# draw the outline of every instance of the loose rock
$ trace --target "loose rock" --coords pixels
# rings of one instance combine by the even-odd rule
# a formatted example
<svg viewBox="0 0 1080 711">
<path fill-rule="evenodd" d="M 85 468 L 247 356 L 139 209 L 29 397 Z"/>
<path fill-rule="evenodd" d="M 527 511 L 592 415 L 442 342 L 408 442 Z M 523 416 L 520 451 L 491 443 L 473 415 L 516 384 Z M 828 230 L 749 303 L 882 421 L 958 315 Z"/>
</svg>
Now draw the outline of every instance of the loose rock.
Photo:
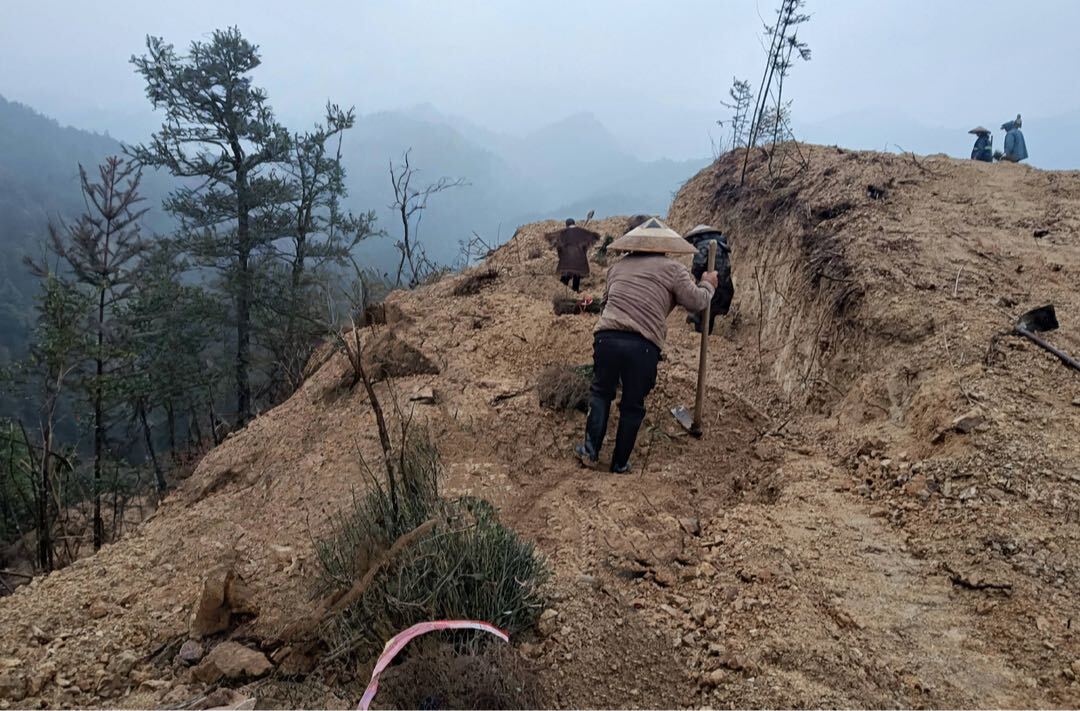
<svg viewBox="0 0 1080 711">
<path fill-rule="evenodd" d="M 699 624 L 704 622 L 709 609 L 705 602 L 697 602 L 691 608 L 691 617 Z"/>
<path fill-rule="evenodd" d="M 177 655 L 177 659 L 183 663 L 189 665 L 193 665 L 202 659 L 204 652 L 202 645 L 197 640 L 187 640 L 181 647 Z"/>
<path fill-rule="evenodd" d="M 263 653 L 231 641 L 226 641 L 215 647 L 192 672 L 193 678 L 207 684 L 215 683 L 224 678 L 229 679 L 256 678 L 263 676 L 274 667 Z"/>
<path fill-rule="evenodd" d="M 700 536 L 701 532 L 701 527 L 700 520 L 696 517 L 684 517 L 679 519 L 680 526 L 687 533 L 694 536 Z"/>
<path fill-rule="evenodd" d="M 700 680 L 703 686 L 711 688 L 723 684 L 726 678 L 727 674 L 724 669 L 716 669 L 702 674 Z"/>
<path fill-rule="evenodd" d="M 975 408 L 954 419 L 951 424 L 952 430 L 962 434 L 968 434 L 973 431 L 980 428 L 986 424 L 986 419 L 981 409 Z"/>
<path fill-rule="evenodd" d="M 22 701 L 27 695 L 28 684 L 27 679 L 22 673 L 11 671 L 0 674 L 0 700 L 5 700 L 15 703 Z"/>
<path fill-rule="evenodd" d="M 230 627 L 233 615 L 240 614 L 258 614 L 251 591 L 230 566 L 222 566 L 211 571 L 206 578 L 194 615 L 191 626 L 192 638 L 199 639 L 226 630 Z"/>
<path fill-rule="evenodd" d="M 131 651 L 125 650 L 110 658 L 106 666 L 107 671 L 122 677 L 130 675 L 134 667 L 138 660 L 138 656 Z"/>
<path fill-rule="evenodd" d="M 547 637 L 554 633 L 557 629 L 559 613 L 556 610 L 549 608 L 542 613 L 537 623 L 537 630 L 541 636 Z"/>
</svg>

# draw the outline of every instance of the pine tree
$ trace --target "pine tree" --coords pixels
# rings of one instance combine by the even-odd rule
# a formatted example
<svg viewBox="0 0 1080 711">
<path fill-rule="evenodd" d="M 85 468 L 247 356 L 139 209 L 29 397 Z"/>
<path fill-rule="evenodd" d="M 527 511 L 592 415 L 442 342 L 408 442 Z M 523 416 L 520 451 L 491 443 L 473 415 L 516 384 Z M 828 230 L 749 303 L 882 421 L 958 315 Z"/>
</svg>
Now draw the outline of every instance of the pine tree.
<svg viewBox="0 0 1080 711">
<path fill-rule="evenodd" d="M 40 263 L 31 267 L 42 279 L 41 291 L 36 304 L 36 325 L 30 351 L 30 369 L 40 386 L 39 446 L 32 445 L 24 429 L 23 437 L 32 466 L 36 471 L 34 498 L 36 511 L 35 520 L 38 543 L 38 565 L 42 571 L 51 571 L 55 563 L 52 535 L 52 523 L 55 517 L 53 477 L 58 462 L 70 469 L 70 465 L 58 452 L 54 439 L 57 408 L 74 372 L 94 348 L 87 340 L 85 326 L 93 310 L 91 300 L 71 283 L 59 277 L 47 254 Z"/>
<path fill-rule="evenodd" d="M 210 424 L 212 434 L 217 426 L 213 413 L 212 384 L 221 375 L 213 364 L 220 359 L 213 349 L 219 326 L 225 319 L 218 302 L 197 285 L 186 282 L 185 276 L 188 266 L 171 240 L 161 240 L 145 256 L 138 277 L 138 290 L 122 318 L 130 325 L 132 357 L 123 393 L 135 427 L 142 432 L 143 445 L 153 468 L 158 491 L 163 494 L 167 487 L 163 467 L 157 455 L 153 424 L 156 411 L 164 412 L 167 427 L 166 440 L 175 455 L 176 443 L 176 412 L 185 413 L 197 423 L 199 411 L 204 405 L 211 411 Z"/>
<path fill-rule="evenodd" d="M 337 105 L 327 104 L 325 124 L 317 124 L 311 131 L 293 136 L 288 173 L 291 219 L 289 244 L 292 249 L 280 255 L 283 266 L 275 270 L 260 301 L 265 308 L 265 343 L 273 355 L 275 372 L 269 380 L 285 385 L 290 393 L 301 383 L 303 370 L 316 339 L 327 332 L 321 290 L 328 291 L 329 269 L 347 265 L 356 244 L 374 233 L 374 212 L 355 215 L 342 208 L 341 202 L 347 194 L 344 181 L 345 170 L 342 164 L 342 134 L 355 125 L 354 109 L 343 110 Z"/>
<path fill-rule="evenodd" d="M 728 122 L 731 129 L 731 149 L 733 150 L 747 143 L 751 103 L 754 99 L 749 81 L 733 78 L 732 85 L 729 91 L 730 102 L 726 101 L 720 102 L 724 107 L 732 110 L 732 117 Z M 717 122 L 723 127 L 724 121 Z"/>
<path fill-rule="evenodd" d="M 94 316 L 90 326 L 94 343 L 92 353 L 93 369 L 85 380 L 85 388 L 93 410 L 94 461 L 93 465 L 94 493 L 93 546 L 97 551 L 104 542 L 104 527 L 101 508 L 102 474 L 107 445 L 106 392 L 119 356 L 112 317 L 131 293 L 133 271 L 144 248 L 140 235 L 138 221 L 146 211 L 137 209 L 140 199 L 138 190 L 141 174 L 137 167 L 111 156 L 98 169 L 99 182 L 93 182 L 83 167 L 79 166 L 81 187 L 88 210 L 72 225 L 50 226 L 51 247 L 69 266 L 76 282 L 94 301 Z"/>
<path fill-rule="evenodd" d="M 236 424 L 246 424 L 253 412 L 251 381 L 252 311 L 259 270 L 269 264 L 266 254 L 274 241 L 285 232 L 285 214 L 281 207 L 289 201 L 288 185 L 276 168 L 289 159 L 290 135 L 275 118 L 264 91 L 253 85 L 250 75 L 261 63 L 258 47 L 244 39 L 237 28 L 215 31 L 208 42 L 192 42 L 187 55 L 180 55 L 160 38 L 147 37 L 147 54 L 131 60 L 146 83 L 148 97 L 155 108 L 165 110 L 165 121 L 150 143 L 129 149 L 132 156 L 145 165 L 167 168 L 174 176 L 199 180 L 172 193 L 165 208 L 180 219 L 186 249 L 200 264 L 220 270 L 224 291 L 233 299 L 235 327 Z"/>
</svg>

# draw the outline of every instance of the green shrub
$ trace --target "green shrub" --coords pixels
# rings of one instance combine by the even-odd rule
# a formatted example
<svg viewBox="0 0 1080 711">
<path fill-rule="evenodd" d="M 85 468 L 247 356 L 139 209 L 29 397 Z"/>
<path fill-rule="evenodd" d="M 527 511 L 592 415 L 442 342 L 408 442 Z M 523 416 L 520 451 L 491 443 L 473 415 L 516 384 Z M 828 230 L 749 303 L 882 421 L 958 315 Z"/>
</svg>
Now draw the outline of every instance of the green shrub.
<svg viewBox="0 0 1080 711">
<path fill-rule="evenodd" d="M 323 627 L 332 654 L 363 659 L 379 651 L 390 637 L 417 622 L 442 619 L 471 619 L 489 622 L 513 635 L 533 625 L 544 606 L 539 588 L 548 576 L 547 566 L 533 545 L 499 522 L 495 509 L 486 501 L 470 497 L 448 500 L 438 496 L 438 481 L 441 468 L 438 452 L 427 433 L 410 433 L 397 458 L 397 492 L 374 481 L 370 492 L 355 501 L 351 510 L 338 518 L 333 534 L 316 545 L 321 571 L 318 594 L 351 589 L 399 538 L 429 521 L 437 522 L 431 530 L 387 560 L 362 595 Z M 472 634 L 458 637 L 472 640 Z"/>
</svg>

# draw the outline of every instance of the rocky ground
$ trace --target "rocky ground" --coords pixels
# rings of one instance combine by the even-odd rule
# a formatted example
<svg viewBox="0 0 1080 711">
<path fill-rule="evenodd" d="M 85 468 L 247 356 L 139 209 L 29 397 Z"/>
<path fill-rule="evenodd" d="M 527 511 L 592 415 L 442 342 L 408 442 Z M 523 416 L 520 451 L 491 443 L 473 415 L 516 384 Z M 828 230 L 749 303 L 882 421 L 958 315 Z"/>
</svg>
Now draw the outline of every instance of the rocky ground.
<svg viewBox="0 0 1080 711">
<path fill-rule="evenodd" d="M 1075 707 L 1080 699 L 1080 649 L 1073 628 L 1080 601 L 1080 375 L 1030 343 L 1000 334 L 1025 309 L 1054 302 L 1063 328 L 1047 337 L 1069 352 L 1080 354 L 1080 174 L 805 146 L 772 166 L 755 154 L 746 185 L 739 187 L 736 159 L 723 160 L 692 179 L 676 198 L 668 219 L 678 230 L 712 222 L 731 235 L 736 289 L 734 309 L 710 344 L 706 433 L 699 441 L 684 436 L 667 409 L 692 401 L 698 343 L 677 312 L 630 477 L 582 471 L 568 455 L 584 424 L 582 415 L 542 410 L 533 388 L 544 367 L 588 363 L 594 314 L 555 316 L 551 299 L 566 296 L 541 235 L 556 222 L 525 226 L 481 268 L 497 270 L 475 293 L 456 295 L 469 273 L 389 298 L 388 321 L 366 337 L 408 346 L 439 371 L 405 376 L 379 388 L 428 425 L 443 452 L 446 492 L 481 496 L 496 504 L 504 521 L 537 543 L 552 564 L 551 602 L 535 633 L 514 641 L 558 707 L 754 706 Z M 293 397 L 214 449 L 157 512 L 125 540 L 0 600 L 0 706 L 205 706 L 252 698 L 261 706 L 355 706 L 366 670 L 342 669 L 282 640 L 287 625 L 311 607 L 312 542 L 363 482 L 357 452 L 373 458 L 378 447 L 366 397 L 340 385 L 348 366 L 340 356 L 321 365 Z M 600 297 L 605 269 L 598 264 L 583 288 Z M 600 233 L 620 234 L 625 219 L 593 223 Z"/>
</svg>

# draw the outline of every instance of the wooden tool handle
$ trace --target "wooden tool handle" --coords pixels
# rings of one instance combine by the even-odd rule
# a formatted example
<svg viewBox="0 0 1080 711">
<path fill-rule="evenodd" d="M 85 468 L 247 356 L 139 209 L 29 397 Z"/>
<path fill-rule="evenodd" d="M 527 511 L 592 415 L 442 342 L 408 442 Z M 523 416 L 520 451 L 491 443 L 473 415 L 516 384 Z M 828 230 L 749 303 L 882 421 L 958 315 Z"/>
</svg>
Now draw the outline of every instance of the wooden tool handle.
<svg viewBox="0 0 1080 711">
<path fill-rule="evenodd" d="M 701 330 L 701 340 L 699 356 L 697 387 L 694 410 L 693 431 L 697 432 L 701 431 L 703 403 L 708 344 L 709 324 L 711 317 L 711 297 L 703 312 L 700 324 Z M 714 271 L 717 251 L 717 244 L 716 240 L 710 240 L 708 247 L 708 253 L 706 274 Z"/>
<path fill-rule="evenodd" d="M 1080 362 L 1068 355 L 1028 329 L 1021 327 L 1015 327 L 1014 332 L 1028 339 L 1037 345 L 1054 355 L 1066 365 L 1076 370 L 1080 371 Z"/>
</svg>

